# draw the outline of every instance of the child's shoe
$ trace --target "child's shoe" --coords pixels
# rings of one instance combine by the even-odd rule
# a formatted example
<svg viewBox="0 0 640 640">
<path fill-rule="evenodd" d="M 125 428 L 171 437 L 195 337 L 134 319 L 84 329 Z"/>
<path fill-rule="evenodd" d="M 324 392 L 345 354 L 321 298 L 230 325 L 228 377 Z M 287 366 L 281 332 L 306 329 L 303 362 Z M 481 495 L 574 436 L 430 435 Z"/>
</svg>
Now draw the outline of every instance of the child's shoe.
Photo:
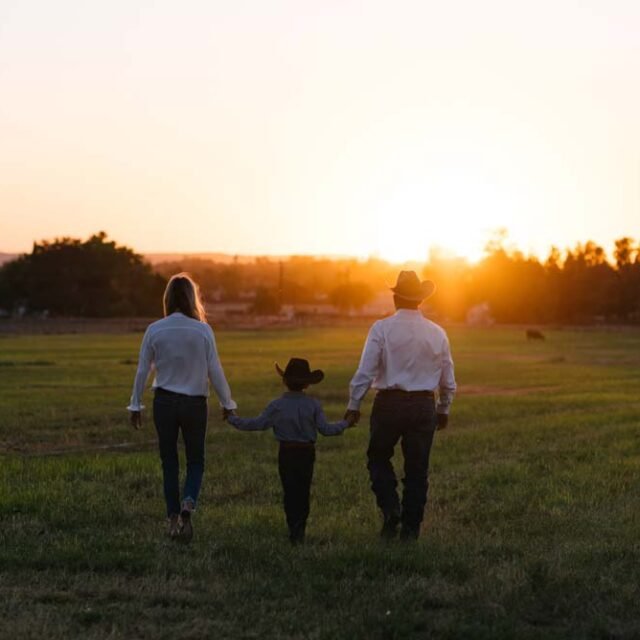
<svg viewBox="0 0 640 640">
<path fill-rule="evenodd" d="M 291 526 L 289 530 L 289 539 L 292 545 L 295 546 L 300 545 L 304 543 L 305 536 L 306 522 L 300 522 Z"/>
<path fill-rule="evenodd" d="M 395 539 L 397 535 L 397 529 L 400 522 L 400 516 L 396 511 L 384 514 L 383 525 L 380 534 L 382 539 L 388 541 Z"/>
<path fill-rule="evenodd" d="M 408 542 L 417 541 L 419 536 L 420 531 L 419 527 L 415 527 L 411 526 L 403 525 L 400 532 L 400 540 L 404 542 Z"/>
</svg>

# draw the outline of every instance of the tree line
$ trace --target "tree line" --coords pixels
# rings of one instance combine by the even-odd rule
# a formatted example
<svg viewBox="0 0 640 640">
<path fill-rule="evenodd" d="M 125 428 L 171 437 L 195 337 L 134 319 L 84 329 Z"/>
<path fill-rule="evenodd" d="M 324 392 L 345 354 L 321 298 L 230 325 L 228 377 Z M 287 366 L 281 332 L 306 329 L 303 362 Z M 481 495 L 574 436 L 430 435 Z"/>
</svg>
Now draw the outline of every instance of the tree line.
<svg viewBox="0 0 640 640">
<path fill-rule="evenodd" d="M 622 323 L 640 323 L 640 247 L 633 239 L 626 237 L 615 241 L 612 260 L 608 259 L 605 249 L 590 240 L 562 252 L 554 246 L 544 261 L 504 247 L 501 243 L 489 246 L 484 258 L 476 264 L 470 265 L 462 261 L 433 259 L 422 272 L 438 283 L 439 291 L 433 300 L 434 309 L 442 316 L 457 320 L 463 320 L 471 307 L 487 302 L 492 318 L 501 323 L 548 323 L 579 324 L 599 322 Z"/>
<path fill-rule="evenodd" d="M 32 252 L 0 267 L 0 309 L 93 317 L 126 316 L 156 316 L 160 314 L 162 292 L 168 277 L 175 272 L 188 271 L 199 282 L 205 298 L 209 303 L 243 301 L 257 313 L 276 313 L 284 305 L 299 306 L 329 304 L 343 311 L 361 308 L 394 283 L 399 267 L 376 258 L 365 260 L 292 256 L 283 261 L 265 258 L 227 263 L 187 258 L 183 260 L 158 264 L 154 268 L 130 248 L 118 245 L 101 232 L 84 241 L 64 238 L 34 244 Z M 610 258 L 602 247 L 590 241 L 562 251 L 553 247 L 544 261 L 507 247 L 500 239 L 487 246 L 484 258 L 476 263 L 434 255 L 424 264 L 406 264 L 437 283 L 437 292 L 426 304 L 427 312 L 440 320 L 465 321 L 470 310 L 483 304 L 493 321 L 507 323 L 591 323 L 595 322 L 640 323 L 640 244 L 626 236 L 616 241 Z"/>
</svg>

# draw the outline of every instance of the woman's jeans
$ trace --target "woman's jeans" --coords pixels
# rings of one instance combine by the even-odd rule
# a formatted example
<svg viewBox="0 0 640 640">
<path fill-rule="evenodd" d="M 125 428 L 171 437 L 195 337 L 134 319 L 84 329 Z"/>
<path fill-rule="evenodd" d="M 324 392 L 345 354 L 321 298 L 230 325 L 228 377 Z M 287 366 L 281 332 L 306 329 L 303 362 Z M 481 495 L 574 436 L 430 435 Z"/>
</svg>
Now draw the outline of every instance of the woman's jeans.
<svg viewBox="0 0 640 640">
<path fill-rule="evenodd" d="M 181 430 L 185 448 L 187 467 L 183 496 L 185 500 L 191 500 L 195 507 L 200 491 L 204 469 L 205 449 L 205 440 L 208 411 L 206 396 L 189 396 L 168 391 L 158 388 L 155 392 L 153 408 L 154 422 L 158 436 L 159 448 L 163 471 L 164 493 L 168 516 L 180 513 L 179 472 L 179 460 L 177 446 L 179 430 Z"/>
<path fill-rule="evenodd" d="M 436 414 L 433 394 L 426 392 L 404 392 L 397 390 L 379 392 L 374 401 L 370 421 L 371 428 L 368 452 L 368 466 L 372 489 L 376 497 L 378 506 L 386 517 L 401 517 L 403 528 L 417 532 L 422 521 L 427 498 L 428 484 L 429 457 L 436 426 Z M 401 506 L 396 489 L 397 481 L 391 460 L 397 442 L 400 441 L 404 460 L 404 490 Z"/>
</svg>

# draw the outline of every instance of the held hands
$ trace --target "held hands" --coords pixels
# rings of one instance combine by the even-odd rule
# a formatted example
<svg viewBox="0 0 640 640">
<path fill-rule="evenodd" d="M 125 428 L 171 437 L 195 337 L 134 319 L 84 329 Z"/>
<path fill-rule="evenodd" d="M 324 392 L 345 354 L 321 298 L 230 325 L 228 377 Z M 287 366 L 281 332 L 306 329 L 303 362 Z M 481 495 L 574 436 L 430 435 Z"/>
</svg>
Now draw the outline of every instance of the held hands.
<svg viewBox="0 0 640 640">
<path fill-rule="evenodd" d="M 223 407 L 222 410 L 222 420 L 227 422 L 227 418 L 230 416 L 237 416 L 236 410 L 232 409 L 227 409 Z"/>
<path fill-rule="evenodd" d="M 360 410 L 352 410 L 348 409 L 345 413 L 343 419 L 348 422 L 348 427 L 351 427 L 358 423 L 361 416 Z"/>
<path fill-rule="evenodd" d="M 137 430 L 142 429 L 142 411 L 130 411 L 130 422 L 133 428 Z"/>
<path fill-rule="evenodd" d="M 437 430 L 442 430 L 448 427 L 448 414 L 441 413 L 437 413 Z"/>
</svg>

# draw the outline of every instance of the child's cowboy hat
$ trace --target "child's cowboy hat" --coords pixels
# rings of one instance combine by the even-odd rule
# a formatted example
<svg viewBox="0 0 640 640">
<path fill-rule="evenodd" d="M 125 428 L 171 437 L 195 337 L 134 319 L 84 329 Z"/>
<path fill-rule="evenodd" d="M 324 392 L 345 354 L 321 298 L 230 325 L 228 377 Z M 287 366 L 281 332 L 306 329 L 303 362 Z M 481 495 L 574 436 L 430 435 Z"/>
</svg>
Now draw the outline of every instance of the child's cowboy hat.
<svg viewBox="0 0 640 640">
<path fill-rule="evenodd" d="M 322 370 L 310 370 L 309 362 L 305 359 L 297 358 L 291 358 L 288 363 L 284 372 L 276 362 L 275 367 L 278 374 L 287 382 L 295 384 L 315 384 L 320 382 L 324 379 L 324 374 Z"/>
<path fill-rule="evenodd" d="M 428 280 L 421 282 L 414 271 L 403 271 L 398 274 L 396 285 L 390 289 L 395 295 L 403 299 L 420 302 L 431 296 L 434 292 L 436 287 L 432 281 Z"/>
</svg>

